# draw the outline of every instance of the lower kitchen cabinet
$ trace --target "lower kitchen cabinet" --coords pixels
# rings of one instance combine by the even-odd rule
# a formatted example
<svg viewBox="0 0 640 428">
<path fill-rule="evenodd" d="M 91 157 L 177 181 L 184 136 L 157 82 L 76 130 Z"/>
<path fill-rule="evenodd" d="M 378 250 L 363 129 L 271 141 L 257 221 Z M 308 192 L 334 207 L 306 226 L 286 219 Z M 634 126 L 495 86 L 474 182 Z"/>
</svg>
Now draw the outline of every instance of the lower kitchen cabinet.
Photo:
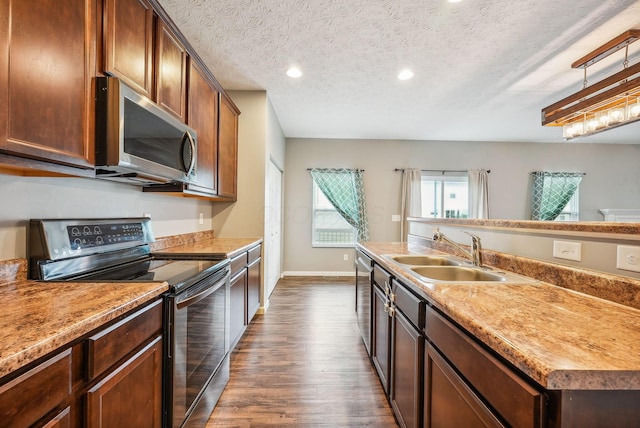
<svg viewBox="0 0 640 428">
<path fill-rule="evenodd" d="M 373 287 L 372 306 L 371 310 L 372 316 L 372 323 L 371 358 L 374 366 L 377 372 L 384 390 L 387 395 L 389 393 L 390 361 L 391 320 L 388 314 L 388 297 L 375 283 Z"/>
<path fill-rule="evenodd" d="M 230 281 L 230 336 L 231 349 L 233 349 L 241 337 L 246 327 L 245 320 L 246 291 L 247 277 L 247 269 L 244 265 L 240 271 L 234 273 Z"/>
<path fill-rule="evenodd" d="M 149 344 L 129 359 L 117 367 L 87 392 L 87 427 L 117 427 L 121 426 L 145 428 L 162 427 L 162 337 L 158 336 Z"/>
<path fill-rule="evenodd" d="M 257 312 L 260 306 L 261 272 L 261 256 L 262 244 L 259 244 L 231 258 L 230 311 L 230 339 L 231 345 L 230 349 L 233 349 L 239 340 Z"/>
<path fill-rule="evenodd" d="M 431 343 L 444 356 L 460 375 L 469 389 L 475 391 L 476 399 L 489 404 L 496 419 L 503 421 L 505 425 L 519 427 L 540 427 L 545 425 L 546 398 L 542 391 L 535 388 L 514 371 L 507 366 L 473 340 L 465 333 L 433 308 L 426 308 L 426 334 Z M 435 392 L 430 397 L 435 398 L 439 393 Z"/>
<path fill-rule="evenodd" d="M 415 296 L 399 282 L 392 280 L 392 305 L 391 376 L 390 401 L 400 427 L 419 427 L 422 415 L 422 386 L 424 339 L 422 332 L 424 324 L 424 301 Z"/>
<path fill-rule="evenodd" d="M 262 245 L 258 245 L 248 251 L 248 261 L 247 294 L 247 317 L 246 321 L 247 325 L 251 322 L 253 318 L 258 311 L 260 307 L 261 270 L 261 253 Z"/>
<path fill-rule="evenodd" d="M 0 387 L 0 426 L 13 426 L 20 427 L 33 425 L 39 421 L 45 424 L 61 420 L 60 415 L 64 413 L 68 415 L 69 405 L 72 388 L 72 356 L 71 349 L 66 349 L 6 384 Z"/>
<path fill-rule="evenodd" d="M 504 426 L 438 352 L 432 346 L 427 343 L 425 349 L 424 371 L 425 375 L 424 390 L 424 427 L 454 428 L 465 427 L 500 427 Z"/>
<path fill-rule="evenodd" d="M 0 426 L 21 427 L 35 426 L 54 427 L 160 427 L 162 420 L 162 377 L 163 373 L 162 300 L 158 299 L 152 303 L 102 327 L 55 352 L 45 361 L 34 364 L 16 377 L 9 376 L 10 380 L 0 386 Z"/>
</svg>

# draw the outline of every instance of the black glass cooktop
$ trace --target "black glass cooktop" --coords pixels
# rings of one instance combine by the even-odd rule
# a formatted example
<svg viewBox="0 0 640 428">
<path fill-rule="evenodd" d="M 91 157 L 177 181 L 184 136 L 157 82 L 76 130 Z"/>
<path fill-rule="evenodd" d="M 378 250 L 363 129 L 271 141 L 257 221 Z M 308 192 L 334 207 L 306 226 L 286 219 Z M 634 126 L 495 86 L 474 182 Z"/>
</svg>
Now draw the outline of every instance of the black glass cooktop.
<svg viewBox="0 0 640 428">
<path fill-rule="evenodd" d="M 168 260 L 151 258 L 140 261 L 132 262 L 103 270 L 73 277 L 72 281 L 114 281 L 118 282 L 127 281 L 143 282 L 148 281 L 166 281 L 174 292 L 185 288 L 218 271 L 228 265 L 228 260 Z"/>
</svg>

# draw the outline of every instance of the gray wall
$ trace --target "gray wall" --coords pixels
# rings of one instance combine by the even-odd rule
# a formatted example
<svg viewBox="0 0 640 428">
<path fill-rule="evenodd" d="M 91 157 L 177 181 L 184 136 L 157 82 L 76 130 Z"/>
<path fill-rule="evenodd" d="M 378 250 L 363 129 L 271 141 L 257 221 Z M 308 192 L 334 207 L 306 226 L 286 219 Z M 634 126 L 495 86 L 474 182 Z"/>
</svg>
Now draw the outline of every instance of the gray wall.
<svg viewBox="0 0 640 428">
<path fill-rule="evenodd" d="M 580 187 L 581 220 L 601 221 L 604 217 L 597 211 L 602 208 L 640 208 L 640 145 L 610 145 L 567 143 L 555 144 L 479 142 L 423 142 L 419 141 L 288 139 L 286 150 L 284 261 L 284 273 L 352 272 L 352 249 L 311 248 L 311 179 L 306 169 L 312 167 L 345 167 L 365 169 L 365 189 L 369 214 L 371 241 L 399 241 L 399 223 L 391 221 L 391 215 L 399 214 L 401 173 L 393 172 L 395 168 L 412 167 L 424 169 L 490 169 L 489 188 L 491 218 L 528 219 L 530 214 L 530 202 L 531 172 L 537 170 L 560 171 L 577 171 L 587 173 Z M 344 253 L 349 255 L 349 261 L 343 261 Z"/>
<path fill-rule="evenodd" d="M 75 178 L 47 178 L 0 175 L 0 260 L 26 257 L 26 233 L 29 218 L 86 218 L 109 217 L 139 217 L 147 214 L 151 215 L 154 233 L 157 237 L 212 229 L 211 219 L 212 211 L 210 202 L 191 198 L 174 197 L 160 194 L 143 193 L 139 187 L 113 183 L 95 179 Z M 200 225 L 198 220 L 200 212 L 204 216 L 204 224 Z"/>
</svg>

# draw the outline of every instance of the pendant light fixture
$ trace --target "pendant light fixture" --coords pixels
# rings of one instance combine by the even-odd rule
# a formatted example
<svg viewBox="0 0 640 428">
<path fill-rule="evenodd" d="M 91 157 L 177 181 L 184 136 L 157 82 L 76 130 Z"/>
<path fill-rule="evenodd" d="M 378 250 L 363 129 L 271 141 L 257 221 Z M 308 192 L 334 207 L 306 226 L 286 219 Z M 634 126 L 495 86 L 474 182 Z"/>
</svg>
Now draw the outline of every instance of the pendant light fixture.
<svg viewBox="0 0 640 428">
<path fill-rule="evenodd" d="M 590 135 L 640 120 L 640 63 L 629 66 L 628 61 L 628 45 L 640 38 L 640 30 L 632 29 L 615 38 L 573 63 L 571 68 L 584 68 L 583 89 L 547 107 L 543 108 L 541 117 L 543 126 L 563 126 L 563 138 L 567 140 L 578 137 Z M 602 80 L 589 85 L 587 81 L 587 68 L 602 59 L 622 49 L 625 51 L 623 69 Z"/>
</svg>

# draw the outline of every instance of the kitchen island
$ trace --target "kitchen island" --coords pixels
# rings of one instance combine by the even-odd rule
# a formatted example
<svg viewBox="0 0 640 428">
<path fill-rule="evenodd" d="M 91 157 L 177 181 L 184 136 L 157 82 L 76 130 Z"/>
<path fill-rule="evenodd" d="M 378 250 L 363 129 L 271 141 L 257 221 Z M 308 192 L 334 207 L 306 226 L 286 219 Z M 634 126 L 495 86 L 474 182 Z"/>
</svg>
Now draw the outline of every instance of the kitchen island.
<svg viewBox="0 0 640 428">
<path fill-rule="evenodd" d="M 417 326 L 425 332 L 425 343 L 430 344 L 430 320 L 460 332 L 465 338 L 470 338 L 469 349 L 475 346 L 509 370 L 528 387 L 540 393 L 541 406 L 537 421 L 530 426 L 580 426 L 586 422 L 593 427 L 606 420 L 618 427 L 636 423 L 640 393 L 640 310 L 632 308 L 533 279 L 520 282 L 425 282 L 410 273 L 383 255 L 441 255 L 445 253 L 418 244 L 369 242 L 357 245 L 359 249 L 391 278 L 424 302 L 427 314 L 425 326 Z M 424 374 L 426 384 L 429 380 L 428 367 Z M 493 405 L 478 393 L 488 407 Z M 506 419 L 494 410 L 500 422 Z M 445 354 L 445 359 L 452 360 L 457 358 Z M 496 383 L 493 388 L 499 389 L 503 386 Z M 431 404 L 425 401 L 425 410 Z M 464 370 L 456 366 L 458 373 Z M 459 346 L 468 346 L 460 341 Z"/>
</svg>

